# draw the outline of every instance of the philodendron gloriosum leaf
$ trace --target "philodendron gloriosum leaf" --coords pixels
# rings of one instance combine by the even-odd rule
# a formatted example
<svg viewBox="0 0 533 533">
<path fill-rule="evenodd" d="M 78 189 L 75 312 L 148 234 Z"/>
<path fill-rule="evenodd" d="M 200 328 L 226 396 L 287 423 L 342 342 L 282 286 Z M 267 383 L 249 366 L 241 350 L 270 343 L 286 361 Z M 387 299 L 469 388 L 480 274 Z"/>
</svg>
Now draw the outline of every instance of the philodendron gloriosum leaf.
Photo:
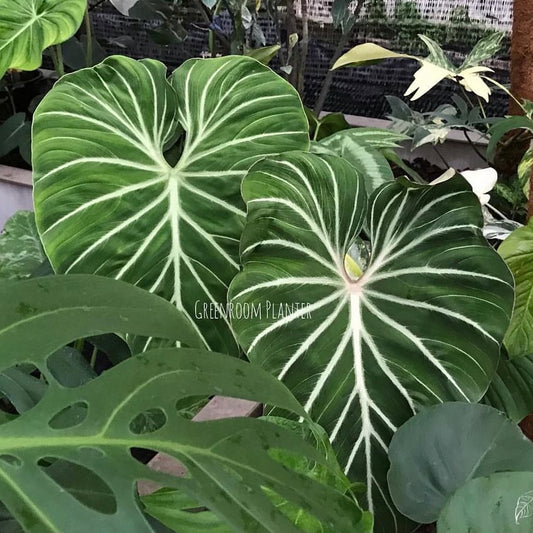
<svg viewBox="0 0 533 533">
<path fill-rule="evenodd" d="M 87 0 L 0 0 L 0 79 L 8 69 L 33 70 L 41 66 L 42 60 L 42 53 L 47 47 L 64 42 L 74 34 L 81 24 L 87 5 Z"/>
<path fill-rule="evenodd" d="M 256 164 L 243 182 L 243 195 L 249 210 L 241 245 L 244 269 L 231 284 L 230 293 L 234 306 L 253 306 L 263 312 L 245 320 L 234 317 L 233 326 L 249 358 L 280 377 L 301 401 L 314 420 L 326 428 L 346 472 L 354 480 L 367 482 L 369 507 L 376 511 L 377 531 L 403 531 L 386 490 L 387 446 L 395 430 L 423 405 L 450 400 L 477 401 L 483 395 L 497 367 L 501 340 L 509 321 L 513 300 L 513 280 L 506 266 L 481 236 L 483 221 L 479 203 L 463 179 L 453 179 L 437 186 L 416 186 L 404 180 L 385 185 L 370 198 L 368 208 L 361 177 L 340 158 L 310 154 L 290 154 Z M 345 271 L 345 255 L 350 247 L 364 274 L 357 279 Z M 366 219 L 372 255 L 365 261 L 365 244 L 356 240 Z"/>
<path fill-rule="evenodd" d="M 307 122 L 296 90 L 269 69 L 251 58 L 239 57 L 186 61 L 166 82 L 166 66 L 156 61 L 111 57 L 99 65 L 64 77 L 45 98 L 34 115 L 34 170 L 36 219 L 45 249 L 55 270 L 62 273 L 86 272 L 109 276 L 135 284 L 165 298 L 191 317 L 206 304 L 222 304 L 226 301 L 227 287 L 239 268 L 238 247 L 245 216 L 245 208 L 240 195 L 241 180 L 251 164 L 266 155 L 308 147 Z M 207 345 L 222 352 L 236 353 L 236 344 L 226 319 L 212 320 L 206 319 L 197 322 Z M 164 154 L 184 129 L 185 137 L 182 154 L 176 165 L 168 164 Z"/>
<path fill-rule="evenodd" d="M 104 278 L 76 274 L 0 284 L 2 307 L 0 311 L 0 371 L 16 363 L 32 362 L 43 372 L 50 387 L 44 397 L 34 408 L 0 427 L 0 499 L 27 530 L 42 533 L 68 532 L 91 533 L 95 531 L 149 533 L 153 531 L 139 508 L 135 495 L 136 482 L 144 479 L 183 491 L 193 500 L 210 509 L 235 532 L 301 533 L 268 498 L 269 490 L 315 516 L 329 533 L 344 531 L 368 533 L 370 528 L 359 524 L 364 515 L 352 497 L 281 464 L 275 458 L 280 449 L 327 466 L 328 460 L 295 433 L 265 421 L 247 418 L 194 423 L 181 417 L 178 411 L 179 400 L 193 396 L 208 396 L 216 393 L 269 403 L 305 418 L 305 412 L 287 388 L 266 371 L 238 359 L 191 348 L 172 348 L 153 350 L 131 358 L 77 389 L 61 386 L 49 370 L 50 356 L 61 344 L 102 331 L 160 336 L 188 341 L 187 322 L 173 305 L 131 285 Z M 154 471 L 131 456 L 133 447 L 166 453 L 182 461 L 189 475 L 180 478 Z M 84 484 L 69 478 L 60 482 L 51 474 L 55 465 L 84 470 Z M 133 422 L 145 413 L 156 410 L 160 415 L 157 424 L 141 431 Z M 100 487 L 104 499 L 90 493 L 95 483 Z M 74 407 L 80 411 L 76 418 L 64 416 Z"/>
</svg>

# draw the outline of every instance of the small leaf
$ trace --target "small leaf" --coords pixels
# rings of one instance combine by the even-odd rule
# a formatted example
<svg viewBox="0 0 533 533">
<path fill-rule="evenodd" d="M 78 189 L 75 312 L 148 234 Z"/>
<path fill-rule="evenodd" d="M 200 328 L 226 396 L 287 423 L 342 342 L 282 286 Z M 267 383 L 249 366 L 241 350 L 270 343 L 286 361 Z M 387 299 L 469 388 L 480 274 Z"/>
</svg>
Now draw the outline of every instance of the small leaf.
<svg viewBox="0 0 533 533">
<path fill-rule="evenodd" d="M 427 408 L 405 423 L 396 433 L 389 448 L 391 467 L 388 474 L 388 483 L 394 503 L 401 512 L 416 522 L 430 523 L 436 520 L 452 494 L 471 479 L 503 471 L 533 471 L 533 444 L 525 438 L 518 427 L 497 410 L 484 405 L 454 402 Z"/>
<path fill-rule="evenodd" d="M 531 502 L 533 481 L 533 472 L 506 472 L 473 479 L 457 490 L 447 502 L 438 519 L 437 528 L 437 533 L 531 533 L 533 527 Z"/>
<path fill-rule="evenodd" d="M 394 52 L 373 43 L 364 43 L 353 48 L 338 59 L 333 66 L 332 69 L 336 69 L 346 66 L 361 66 L 376 63 L 385 59 L 396 58 L 406 58 L 419 60 L 417 57 L 409 55 Z"/>
<path fill-rule="evenodd" d="M 38 268 L 46 258 L 36 226 L 34 213 L 30 211 L 18 211 L 6 223 L 3 233 L 0 234 L 0 279 L 20 279 L 29 278 Z"/>
</svg>

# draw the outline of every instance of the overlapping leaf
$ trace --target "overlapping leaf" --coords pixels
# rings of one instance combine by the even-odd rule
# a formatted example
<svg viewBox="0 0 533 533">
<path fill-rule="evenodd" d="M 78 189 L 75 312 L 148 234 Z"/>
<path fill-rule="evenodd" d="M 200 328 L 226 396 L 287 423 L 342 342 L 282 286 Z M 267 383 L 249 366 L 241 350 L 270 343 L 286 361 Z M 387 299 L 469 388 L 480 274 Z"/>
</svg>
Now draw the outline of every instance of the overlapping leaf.
<svg viewBox="0 0 533 533">
<path fill-rule="evenodd" d="M 0 371 L 17 362 L 31 361 L 40 369 L 50 385 L 46 394 L 36 406 L 13 421 L 0 425 L 0 498 L 25 529 L 41 533 L 68 532 L 91 533 L 95 531 L 150 533 L 154 531 L 138 506 L 135 495 L 136 482 L 144 479 L 182 490 L 192 500 L 210 509 L 234 531 L 248 532 L 295 533 L 301 531 L 270 501 L 270 492 L 313 515 L 328 532 L 351 531 L 368 532 L 370 527 L 358 525 L 364 516 L 352 497 L 281 464 L 276 457 L 280 450 L 327 466 L 327 460 L 295 433 L 263 420 L 237 419 L 193 423 L 178 414 L 178 401 L 192 396 L 208 396 L 216 393 L 267 402 L 305 417 L 305 412 L 288 390 L 266 371 L 240 360 L 189 348 L 155 350 L 133 357 L 79 388 L 62 387 L 49 368 L 49 357 L 57 347 L 76 338 L 109 331 L 157 336 L 193 343 L 195 338 L 182 314 L 167 301 L 127 284 L 108 279 L 78 275 L 0 284 L 3 305 L 0 314 Z M 134 458 L 133 448 L 163 452 L 180 460 L 187 469 L 187 477 L 180 478 L 154 471 Z M 159 414 L 155 424 L 141 430 L 133 421 L 153 410 Z"/>
<path fill-rule="evenodd" d="M 226 319 L 210 320 L 204 306 L 225 304 L 228 284 L 238 270 L 238 247 L 245 214 L 240 192 L 241 179 L 251 164 L 266 155 L 308 147 L 307 122 L 297 93 L 282 79 L 252 58 L 238 57 L 188 61 L 174 72 L 168 84 L 164 65 L 155 61 L 112 57 L 95 67 L 64 77 L 50 92 L 36 111 L 34 127 L 34 166 L 36 219 L 46 251 L 56 272 L 91 272 L 127 281 L 164 297 L 192 318 L 199 313 L 198 329 L 207 346 L 233 354 L 237 348 Z"/>
<path fill-rule="evenodd" d="M 268 369 L 287 384 L 314 419 L 326 428 L 346 472 L 354 479 L 368 483 L 367 499 L 377 518 L 376 531 L 404 531 L 406 527 L 396 515 L 386 487 L 388 443 L 395 430 L 421 406 L 453 399 L 476 401 L 482 397 L 496 369 L 501 341 L 510 318 L 513 300 L 513 280 L 507 268 L 481 235 L 482 217 L 478 201 L 463 179 L 453 179 L 435 187 L 418 186 L 402 181 L 383 186 L 370 198 L 366 220 L 370 243 L 357 239 L 364 221 L 367 202 L 361 179 L 353 168 L 339 158 L 309 154 L 294 154 L 259 163 L 250 172 L 243 184 L 243 194 L 248 206 L 247 224 L 241 242 L 244 270 L 234 279 L 230 292 L 234 306 L 253 306 L 263 312 L 254 319 L 234 320 L 235 330 L 250 359 Z M 355 268 L 345 271 L 345 254 L 349 251 L 363 275 L 356 279 Z"/>
<path fill-rule="evenodd" d="M 36 69 L 42 64 L 42 53 L 46 47 L 64 42 L 74 34 L 80 25 L 87 5 L 87 0 L 0 0 L 0 78 L 7 69 L 32 70 Z"/>
</svg>

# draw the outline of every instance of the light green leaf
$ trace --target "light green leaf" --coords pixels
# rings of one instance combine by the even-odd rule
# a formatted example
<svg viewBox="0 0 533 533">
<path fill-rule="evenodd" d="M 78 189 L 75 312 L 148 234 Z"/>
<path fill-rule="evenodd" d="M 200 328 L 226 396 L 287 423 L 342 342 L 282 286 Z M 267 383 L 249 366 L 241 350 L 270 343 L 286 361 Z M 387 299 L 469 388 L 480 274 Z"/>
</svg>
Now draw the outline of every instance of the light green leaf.
<svg viewBox="0 0 533 533">
<path fill-rule="evenodd" d="M 395 505 L 402 513 L 417 522 L 430 523 L 435 521 L 450 496 L 471 479 L 503 471 L 533 471 L 533 445 L 521 432 L 518 426 L 495 409 L 484 405 L 454 402 L 435 406 L 426 409 L 405 423 L 395 434 L 389 448 L 391 467 L 388 474 L 388 484 Z"/>
<path fill-rule="evenodd" d="M 273 45 L 249 50 L 245 55 L 255 59 L 264 65 L 268 65 L 273 58 L 277 55 L 281 47 L 280 45 Z"/>
<path fill-rule="evenodd" d="M 7 69 L 32 70 L 39 68 L 42 61 L 42 52 L 48 47 L 65 41 L 73 35 L 80 26 L 87 4 L 87 0 L 0 0 L 0 78 L 4 75 Z"/>
<path fill-rule="evenodd" d="M 508 265 L 515 279 L 515 304 L 510 325 L 505 337 L 505 345 L 511 358 L 532 354 L 533 350 L 533 219 L 527 225 L 515 230 L 501 243 L 498 251 Z"/>
<path fill-rule="evenodd" d="M 497 371 L 483 400 L 484 403 L 493 406 L 506 414 L 508 418 L 517 423 L 533 411 L 533 355 L 528 355 L 512 359 L 502 355 Z"/>
<path fill-rule="evenodd" d="M 456 491 L 448 501 L 439 518 L 437 526 L 437 533 L 531 533 L 533 526 L 533 472 L 509 472 L 496 474 L 472 480 Z"/>
<path fill-rule="evenodd" d="M 7 221 L 3 231 L 0 235 L 0 279 L 22 279 L 30 277 L 43 262 L 46 258 L 36 227 L 34 213 L 30 211 L 19 211 Z"/>
<path fill-rule="evenodd" d="M 206 306 L 226 304 L 227 287 L 239 268 L 238 246 L 246 211 L 240 195 L 241 180 L 251 164 L 267 155 L 308 147 L 307 121 L 297 92 L 273 71 L 251 58 L 231 56 L 217 59 L 189 60 L 173 73 L 170 84 L 166 80 L 166 66 L 156 61 L 111 57 L 98 66 L 69 75 L 60 80 L 39 106 L 34 120 L 34 193 L 37 224 L 47 253 L 56 272 L 66 273 L 83 272 L 100 274 L 127 281 L 162 296 L 192 318 Z M 211 320 L 206 316 L 198 321 L 198 329 L 207 346 L 228 353 L 237 353 L 237 346 L 226 319 Z"/>
<path fill-rule="evenodd" d="M 379 62 L 385 59 L 396 58 L 406 58 L 418 60 L 418 58 L 414 56 L 394 52 L 373 43 L 364 43 L 353 48 L 349 51 L 341 56 L 335 63 L 331 69 L 335 69 L 347 66 L 360 66 L 372 64 Z"/>
<path fill-rule="evenodd" d="M 0 499 L 26 530 L 49 533 L 70 531 L 73 523 L 78 533 L 101 531 L 153 532 L 136 502 L 135 483 L 142 479 L 180 490 L 224 520 L 232 531 L 247 532 L 296 533 L 300 531 L 270 501 L 265 488 L 314 515 L 330 533 L 349 530 L 364 517 L 353 498 L 280 464 L 275 456 L 281 450 L 327 465 L 327 459 L 295 434 L 266 421 L 246 418 L 197 423 L 184 419 L 177 410 L 180 399 L 218 394 L 269 403 L 306 419 L 306 414 L 287 388 L 267 372 L 240 360 L 195 349 L 158 349 L 133 357 L 78 388 L 62 387 L 49 368 L 49 357 L 58 345 L 93 334 L 95 330 L 128 332 L 141 335 L 187 337 L 180 325 L 181 313 L 164 300 L 132 286 L 109 279 L 80 275 L 0 284 L 3 305 L 0 311 L 0 371 L 15 362 L 32 361 L 41 371 L 50 385 L 46 395 L 34 408 L 0 427 Z M 181 460 L 189 475 L 179 478 L 152 470 L 134 457 L 133 449 L 154 450 Z M 156 425 L 140 430 L 134 421 L 153 410 L 161 415 Z"/>
<path fill-rule="evenodd" d="M 375 192 L 367 204 L 361 176 L 341 158 L 308 154 L 292 154 L 256 164 L 243 182 L 243 194 L 248 206 L 248 217 L 241 244 L 244 269 L 233 281 L 230 290 L 233 306 L 260 306 L 261 316 L 246 320 L 234 317 L 233 326 L 250 360 L 263 366 L 285 382 L 309 412 L 328 432 L 343 468 L 352 480 L 364 481 L 368 484 L 367 500 L 377 519 L 376 531 L 403 531 L 405 526 L 395 514 L 386 486 L 387 446 L 395 430 L 424 405 L 456 399 L 477 401 L 483 396 L 496 369 L 501 342 L 510 317 L 513 300 L 513 281 L 507 268 L 481 235 L 483 221 L 479 202 L 461 177 L 436 186 L 417 186 L 403 180 L 383 186 Z M 364 273 L 356 280 L 343 267 L 347 250 Z M 369 243 L 358 239 L 364 221 L 369 233 Z"/>
</svg>

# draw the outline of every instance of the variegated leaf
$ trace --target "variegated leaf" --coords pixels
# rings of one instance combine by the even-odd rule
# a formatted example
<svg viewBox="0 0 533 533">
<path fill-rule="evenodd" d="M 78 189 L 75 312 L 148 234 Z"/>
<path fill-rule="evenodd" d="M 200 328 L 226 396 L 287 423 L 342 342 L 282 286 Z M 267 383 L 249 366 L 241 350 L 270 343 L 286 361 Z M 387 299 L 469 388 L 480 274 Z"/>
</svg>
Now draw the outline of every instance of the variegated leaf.
<svg viewBox="0 0 533 533">
<path fill-rule="evenodd" d="M 168 84 L 164 65 L 156 61 L 111 57 L 96 67 L 65 76 L 44 99 L 36 112 L 34 127 L 34 167 L 36 220 L 44 246 L 55 271 L 94 273 L 128 281 L 168 299 L 192 318 L 198 308 L 226 302 L 227 286 L 239 269 L 238 246 L 246 210 L 239 193 L 243 175 L 257 159 L 287 150 L 304 149 L 308 146 L 307 121 L 296 91 L 272 71 L 251 58 L 239 57 L 188 61 L 174 72 Z M 206 315 L 197 324 L 207 346 L 228 353 L 236 353 L 236 344 L 226 319 L 210 320 Z M 181 154 L 173 152 L 182 143 Z"/>
<path fill-rule="evenodd" d="M 230 295 L 234 306 L 253 306 L 262 313 L 254 319 L 234 319 L 235 332 L 251 360 L 262 365 L 284 381 L 305 406 L 313 418 L 326 428 L 347 474 L 353 479 L 368 483 L 367 503 L 376 514 L 378 532 L 407 531 L 408 526 L 397 514 L 387 492 L 388 444 L 395 430 L 422 406 L 449 400 L 477 401 L 482 397 L 496 369 L 501 344 L 513 305 L 513 280 L 506 266 L 481 235 L 483 220 L 478 201 L 464 180 L 457 178 L 433 187 L 414 185 L 406 181 L 393 182 L 378 189 L 367 202 L 360 177 L 354 169 L 340 158 L 310 154 L 290 154 L 256 164 L 243 182 L 243 194 L 248 206 L 248 217 L 241 244 L 244 269 L 231 284 Z M 369 241 L 363 241 L 359 236 L 364 221 L 369 233 Z M 345 268 L 345 256 L 349 249 L 352 259 Z"/>
</svg>

